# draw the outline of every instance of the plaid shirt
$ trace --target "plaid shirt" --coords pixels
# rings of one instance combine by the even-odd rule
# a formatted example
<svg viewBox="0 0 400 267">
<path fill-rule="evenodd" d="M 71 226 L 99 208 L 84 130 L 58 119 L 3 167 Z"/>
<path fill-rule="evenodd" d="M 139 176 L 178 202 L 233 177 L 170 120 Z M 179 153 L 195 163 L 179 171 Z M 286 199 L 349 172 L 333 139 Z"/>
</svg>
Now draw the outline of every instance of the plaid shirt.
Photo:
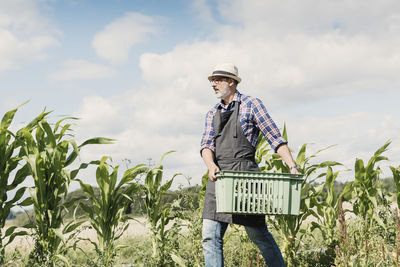
<svg viewBox="0 0 400 267">
<path fill-rule="evenodd" d="M 240 124 L 244 134 L 252 145 L 256 148 L 259 132 L 261 131 L 263 135 L 269 143 L 271 147 L 275 152 L 279 145 L 288 143 L 285 139 L 283 139 L 277 127 L 272 119 L 267 112 L 267 111 L 261 100 L 257 98 L 240 94 L 240 92 L 236 91 L 233 100 L 229 105 L 225 105 L 222 101 L 218 103 L 206 114 L 205 125 L 205 129 L 202 136 L 201 143 L 201 147 L 200 151 L 205 148 L 215 151 L 215 141 L 214 137 L 215 133 L 214 130 L 213 119 L 219 107 L 220 107 L 222 112 L 233 110 L 234 104 L 233 102 L 236 101 L 240 103 L 239 116 Z"/>
</svg>

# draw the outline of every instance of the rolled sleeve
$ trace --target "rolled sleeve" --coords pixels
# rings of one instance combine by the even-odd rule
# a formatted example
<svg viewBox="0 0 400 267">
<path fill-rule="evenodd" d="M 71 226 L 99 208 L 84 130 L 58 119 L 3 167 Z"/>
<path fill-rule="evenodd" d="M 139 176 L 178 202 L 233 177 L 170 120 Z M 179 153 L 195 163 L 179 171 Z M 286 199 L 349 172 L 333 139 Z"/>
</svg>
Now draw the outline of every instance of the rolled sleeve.
<svg viewBox="0 0 400 267">
<path fill-rule="evenodd" d="M 278 147 L 283 144 L 287 144 L 287 141 L 282 137 L 280 132 L 276 125 L 268 113 L 264 105 L 261 100 L 255 98 L 253 110 L 254 108 L 254 118 L 256 122 L 259 129 L 270 145 L 272 149 L 276 152 Z"/>
<path fill-rule="evenodd" d="M 271 147 L 274 151 L 276 153 L 278 148 L 279 148 L 280 145 L 286 144 L 288 143 L 287 140 L 286 141 L 283 137 L 279 137 L 277 138 L 271 143 L 270 144 Z"/>
</svg>

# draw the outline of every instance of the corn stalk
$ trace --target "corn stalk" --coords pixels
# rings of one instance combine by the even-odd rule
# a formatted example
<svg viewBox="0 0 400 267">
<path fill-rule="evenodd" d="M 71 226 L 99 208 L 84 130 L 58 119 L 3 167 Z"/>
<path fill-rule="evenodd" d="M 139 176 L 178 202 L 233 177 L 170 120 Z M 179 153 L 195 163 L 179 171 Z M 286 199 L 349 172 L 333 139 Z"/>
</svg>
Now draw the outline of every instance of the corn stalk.
<svg viewBox="0 0 400 267">
<path fill-rule="evenodd" d="M 67 119 L 76 119 L 74 118 L 65 118 L 57 122 L 53 128 L 46 120 L 46 115 L 37 122 L 35 130 L 31 132 L 23 129 L 21 133 L 24 143 L 21 149 L 23 159 L 27 162 L 29 174 L 33 177 L 34 183 L 34 187 L 29 189 L 35 215 L 35 222 L 27 226 L 35 231 L 35 245 L 33 250 L 30 255 L 30 263 L 44 266 L 54 266 L 55 262 L 61 261 L 68 265 L 68 262 L 64 256 L 66 245 L 64 238 L 64 234 L 72 234 L 82 222 L 72 222 L 63 228 L 63 220 L 69 208 L 73 206 L 76 199 L 65 200 L 67 195 L 70 183 L 75 179 L 80 169 L 85 168 L 90 164 L 82 163 L 78 168 L 71 171 L 67 168 L 71 166 L 77 158 L 82 147 L 91 144 L 98 144 L 111 143 L 112 139 L 100 138 L 95 138 L 87 140 L 78 146 L 71 135 L 67 134 L 71 127 L 71 124 L 61 125 Z"/>
<path fill-rule="evenodd" d="M 339 239 L 336 234 L 335 231 L 338 219 L 341 214 L 344 216 L 341 207 L 341 203 L 350 199 L 351 195 L 349 193 L 351 189 L 347 186 L 339 196 L 334 193 L 334 183 L 339 173 L 339 171 L 334 172 L 332 167 L 328 166 L 326 173 L 321 174 L 325 177 L 325 182 L 315 187 L 316 196 L 311 199 L 312 204 L 311 206 L 316 207 L 317 213 L 318 214 L 317 221 L 311 222 L 310 233 L 312 236 L 315 229 L 319 230 L 326 245 L 323 257 L 329 264 L 333 264 L 336 254 L 335 249 L 338 244 L 339 246 Z"/>
<path fill-rule="evenodd" d="M 98 244 L 88 239 L 82 239 L 88 241 L 93 244 L 99 257 L 98 265 L 103 266 L 112 266 L 118 251 L 123 246 L 116 246 L 115 242 L 121 237 L 129 225 L 127 223 L 130 217 L 125 214 L 126 209 L 132 201 L 131 196 L 137 191 L 138 187 L 134 180 L 139 175 L 147 170 L 143 165 L 138 165 L 125 171 L 119 183 L 117 183 L 118 170 L 119 166 L 113 167 L 109 166 L 106 161 L 109 157 L 103 157 L 96 171 L 96 178 L 100 191 L 100 195 L 96 195 L 91 185 L 86 184 L 79 180 L 82 189 L 90 201 L 91 205 L 87 205 L 81 202 L 79 205 L 86 213 L 89 217 L 90 221 L 90 228 L 95 229 L 97 234 Z M 111 167 L 111 173 L 109 172 Z"/>
<path fill-rule="evenodd" d="M 388 160 L 388 158 L 381 155 L 387 150 L 387 148 L 391 142 L 389 141 L 379 148 L 369 160 L 366 167 L 361 159 L 356 159 L 355 166 L 355 176 L 354 180 L 346 185 L 350 188 L 352 188 L 351 193 L 354 200 L 353 207 L 353 213 L 358 216 L 360 216 L 370 225 L 372 225 L 372 220 L 376 219 L 379 220 L 374 214 L 376 207 L 384 201 L 383 193 L 379 185 L 379 176 L 381 173 L 379 166 L 375 167 L 377 163 L 384 160 Z"/>
<path fill-rule="evenodd" d="M 150 231 L 152 243 L 152 256 L 158 265 L 162 266 L 166 263 L 168 254 L 166 252 L 166 246 L 168 242 L 168 233 L 176 229 L 172 228 L 167 230 L 166 225 L 177 216 L 173 213 L 179 206 L 179 202 L 169 203 L 161 206 L 161 203 L 163 196 L 170 188 L 175 177 L 181 174 L 174 174 L 170 180 L 163 184 L 162 185 L 163 171 L 164 173 L 162 162 L 163 158 L 168 154 L 174 151 L 169 151 L 163 155 L 158 165 L 148 170 L 145 179 L 145 181 L 141 188 L 145 195 L 144 205 L 146 212 L 146 216 L 150 223 Z"/>
<path fill-rule="evenodd" d="M 396 197 L 397 207 L 400 208 L 400 166 L 399 166 L 396 168 L 392 166 L 390 166 L 391 171 L 392 171 L 394 182 L 396 187 L 396 191 L 395 195 Z"/>
<path fill-rule="evenodd" d="M 30 205 L 29 199 L 18 203 L 21 199 L 26 191 L 26 187 L 19 187 L 21 185 L 29 174 L 27 165 L 21 166 L 21 158 L 18 154 L 22 144 L 18 131 L 16 135 L 9 130 L 13 119 L 18 109 L 17 108 L 7 112 L 3 117 L 0 126 L 0 232 L 0 266 L 3 266 L 5 259 L 5 247 L 14 240 L 16 236 L 26 235 L 27 231 L 18 231 L 16 226 L 9 227 L 3 234 L 2 230 L 5 226 L 6 220 L 10 214 L 10 210 L 17 205 L 22 206 Z M 45 114 L 43 112 L 42 114 L 26 126 L 24 130 L 29 132 L 38 120 L 42 118 Z M 8 194 L 14 190 L 14 196 L 10 200 Z M 15 170 L 16 172 L 12 181 L 10 181 L 10 176 Z M 7 242 L 4 241 L 8 238 Z"/>
</svg>

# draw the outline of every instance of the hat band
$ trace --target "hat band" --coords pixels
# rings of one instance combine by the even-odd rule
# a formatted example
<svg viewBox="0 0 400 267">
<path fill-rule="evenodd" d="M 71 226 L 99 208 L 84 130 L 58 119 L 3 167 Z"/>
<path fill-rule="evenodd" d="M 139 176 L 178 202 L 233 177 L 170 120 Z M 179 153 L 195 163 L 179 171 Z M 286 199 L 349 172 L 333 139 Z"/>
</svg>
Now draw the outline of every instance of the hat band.
<svg viewBox="0 0 400 267">
<path fill-rule="evenodd" d="M 238 76 L 234 74 L 229 72 L 223 71 L 215 71 L 211 74 L 214 75 L 220 74 L 223 75 L 229 75 L 237 77 Z"/>
</svg>

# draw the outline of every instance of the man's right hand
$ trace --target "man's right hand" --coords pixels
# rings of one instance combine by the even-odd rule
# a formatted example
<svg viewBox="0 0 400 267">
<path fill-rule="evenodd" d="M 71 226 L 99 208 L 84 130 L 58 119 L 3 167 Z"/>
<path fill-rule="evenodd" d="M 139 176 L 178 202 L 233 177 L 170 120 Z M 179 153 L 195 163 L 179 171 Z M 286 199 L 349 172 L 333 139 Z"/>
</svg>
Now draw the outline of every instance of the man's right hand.
<svg viewBox="0 0 400 267">
<path fill-rule="evenodd" d="M 201 154 L 204 162 L 207 167 L 208 171 L 208 176 L 211 181 L 215 181 L 217 180 L 216 173 L 220 171 L 219 167 L 216 164 L 214 160 L 214 152 L 207 148 L 206 148 L 201 151 Z"/>
<path fill-rule="evenodd" d="M 216 173 L 220 171 L 219 167 L 216 165 L 212 166 L 211 166 L 208 171 L 208 176 L 211 181 L 215 181 L 217 180 Z"/>
</svg>

